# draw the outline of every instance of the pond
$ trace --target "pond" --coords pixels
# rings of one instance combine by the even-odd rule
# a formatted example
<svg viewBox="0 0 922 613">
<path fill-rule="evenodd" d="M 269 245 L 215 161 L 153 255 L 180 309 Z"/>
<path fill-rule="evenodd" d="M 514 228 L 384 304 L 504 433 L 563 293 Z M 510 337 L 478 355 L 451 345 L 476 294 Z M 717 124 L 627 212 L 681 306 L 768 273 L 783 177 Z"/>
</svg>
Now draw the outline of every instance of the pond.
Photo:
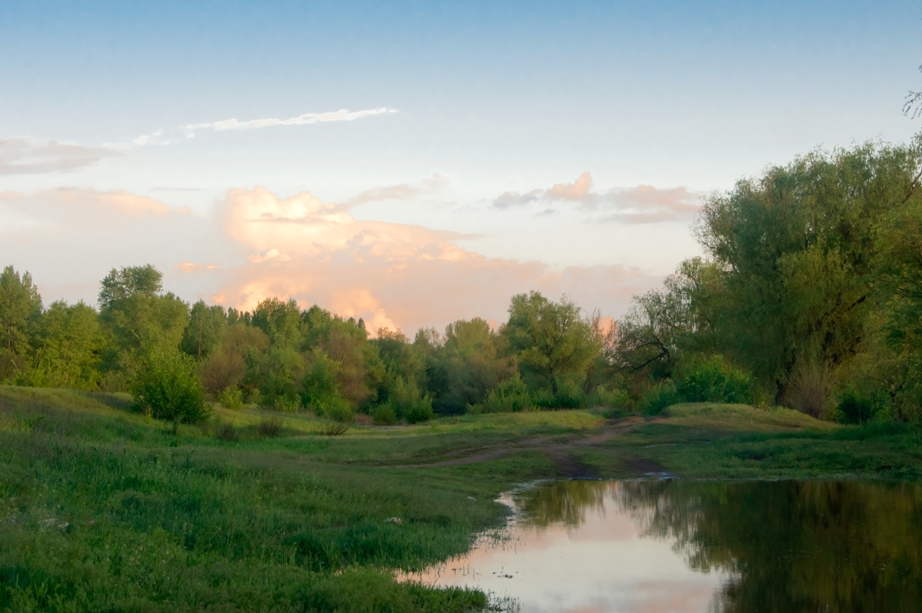
<svg viewBox="0 0 922 613">
<path fill-rule="evenodd" d="M 848 481 L 572 481 L 543 484 L 509 494 L 500 499 L 514 510 L 506 529 L 482 535 L 469 553 L 412 577 L 429 585 L 477 587 L 512 602 L 524 613 L 541 612 L 601 613 L 606 612 L 671 612 L 922 611 L 922 485 Z"/>
</svg>

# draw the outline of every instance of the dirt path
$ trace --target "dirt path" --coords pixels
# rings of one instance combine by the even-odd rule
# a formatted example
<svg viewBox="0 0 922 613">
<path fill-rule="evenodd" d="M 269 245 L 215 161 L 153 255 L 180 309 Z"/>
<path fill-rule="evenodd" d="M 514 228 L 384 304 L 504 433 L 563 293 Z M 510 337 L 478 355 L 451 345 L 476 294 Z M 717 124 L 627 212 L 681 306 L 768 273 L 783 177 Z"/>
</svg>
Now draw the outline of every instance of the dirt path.
<svg viewBox="0 0 922 613">
<path fill-rule="evenodd" d="M 543 452 L 557 465 L 558 472 L 562 476 L 570 478 L 590 478 L 598 476 L 595 469 L 583 463 L 572 452 L 577 449 L 604 445 L 608 442 L 621 436 L 643 421 L 636 418 L 609 421 L 601 430 L 596 430 L 589 434 L 549 436 L 523 440 L 506 446 L 489 448 L 464 455 L 463 451 L 452 457 L 431 462 L 393 466 L 388 468 L 404 468 L 456 466 L 486 462 L 524 451 L 535 450 Z M 628 462 L 630 469 L 637 472 L 661 472 L 662 467 L 651 461 L 637 458 Z"/>
</svg>

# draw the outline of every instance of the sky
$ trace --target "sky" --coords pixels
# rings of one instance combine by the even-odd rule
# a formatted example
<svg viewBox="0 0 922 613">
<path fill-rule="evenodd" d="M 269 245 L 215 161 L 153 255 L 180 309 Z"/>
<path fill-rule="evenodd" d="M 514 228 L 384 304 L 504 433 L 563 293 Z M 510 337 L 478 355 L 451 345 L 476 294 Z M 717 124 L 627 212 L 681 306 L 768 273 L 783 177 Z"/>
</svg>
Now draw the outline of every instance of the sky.
<svg viewBox="0 0 922 613">
<path fill-rule="evenodd" d="M 922 5 L 907 0 L 730 2 L 294 2 L 57 2 L 0 0 L 0 265 L 30 272 L 47 304 L 58 299 L 95 303 L 100 281 L 111 268 L 151 263 L 164 273 L 164 287 L 188 300 L 249 309 L 268 296 L 293 297 L 304 307 L 315 303 L 340 315 L 364 318 L 372 332 L 384 326 L 408 332 L 477 316 L 502 323 L 512 295 L 534 289 L 615 318 L 625 314 L 632 296 L 657 286 L 684 258 L 701 255 L 691 228 L 703 199 L 813 149 L 846 146 L 872 139 L 905 143 L 921 126 L 900 112 L 907 91 L 922 88 Z"/>
</svg>

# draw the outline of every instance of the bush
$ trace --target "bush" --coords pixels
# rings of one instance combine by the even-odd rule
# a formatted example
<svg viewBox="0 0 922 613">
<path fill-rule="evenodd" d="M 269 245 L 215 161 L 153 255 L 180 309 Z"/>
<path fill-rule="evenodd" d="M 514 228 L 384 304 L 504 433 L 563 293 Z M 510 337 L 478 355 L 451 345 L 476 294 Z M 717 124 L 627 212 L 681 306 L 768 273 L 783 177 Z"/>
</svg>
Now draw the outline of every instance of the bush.
<svg viewBox="0 0 922 613">
<path fill-rule="evenodd" d="M 147 414 L 157 419 L 174 422 L 173 432 L 177 431 L 179 423 L 196 423 L 207 419 L 211 412 L 205 405 L 203 389 L 196 376 L 194 359 L 177 351 L 150 355 L 144 362 L 134 378 L 131 388 L 132 394 L 138 406 Z"/>
<path fill-rule="evenodd" d="M 219 404 L 231 410 L 239 410 L 243 408 L 243 394 L 238 388 L 227 388 L 222 391 L 218 397 Z"/>
<path fill-rule="evenodd" d="M 695 360 L 680 367 L 676 376 L 676 387 L 679 396 L 686 402 L 712 402 L 750 404 L 754 399 L 754 383 L 751 376 L 727 363 L 719 355 L 705 360 Z"/>
<path fill-rule="evenodd" d="M 606 408 L 632 411 L 635 407 L 635 401 L 629 392 L 624 389 L 607 390 L 604 386 L 598 386 L 590 399 L 593 404 Z"/>
<path fill-rule="evenodd" d="M 300 400 L 297 398 L 282 396 L 277 396 L 274 400 L 271 406 L 267 407 L 271 410 L 288 413 L 295 413 L 300 411 L 302 407 Z"/>
<path fill-rule="evenodd" d="M 271 416 L 261 419 L 256 428 L 257 438 L 275 438 L 281 435 L 283 428 L 282 420 L 276 416 Z"/>
<path fill-rule="evenodd" d="M 432 402 L 428 396 L 417 401 L 407 408 L 406 415 L 406 419 L 408 423 L 413 424 L 424 422 L 434 418 L 435 414 L 432 407 Z"/>
<path fill-rule="evenodd" d="M 316 411 L 319 416 L 326 418 L 339 423 L 351 423 L 355 417 L 355 411 L 347 400 L 338 395 L 328 399 L 322 403 L 313 403 L 312 408 Z"/>
<path fill-rule="evenodd" d="M 230 423 L 223 422 L 216 425 L 215 436 L 219 440 L 230 442 L 235 442 L 240 438 L 237 429 Z"/>
<path fill-rule="evenodd" d="M 659 382 L 644 391 L 638 404 L 641 413 L 645 416 L 650 416 L 659 414 L 665 408 L 683 401 L 677 391 L 675 383 L 671 380 L 667 379 Z"/>
<path fill-rule="evenodd" d="M 573 382 L 564 380 L 559 382 L 558 389 L 556 393 L 549 390 L 541 390 L 532 395 L 533 405 L 539 408 L 552 410 L 567 409 L 576 409 L 584 406 L 587 399 L 583 391 Z"/>
<path fill-rule="evenodd" d="M 848 387 L 843 393 L 838 404 L 839 420 L 845 423 L 856 424 L 863 424 L 871 420 L 885 407 L 886 403 L 884 398 L 861 393 L 852 387 Z"/>
<path fill-rule="evenodd" d="M 399 376 L 394 378 L 388 392 L 388 398 L 383 404 L 391 407 L 397 419 L 405 419 L 410 423 L 417 423 L 431 419 L 435 416 L 432 406 L 431 397 L 427 394 L 422 394 L 414 382 Z"/>
<path fill-rule="evenodd" d="M 482 403 L 468 406 L 468 412 L 473 414 L 488 413 L 519 412 L 527 409 L 532 405 L 531 396 L 525 384 L 517 373 L 514 376 L 502 381 L 493 388 Z"/>
<path fill-rule="evenodd" d="M 372 410 L 371 415 L 374 424 L 379 425 L 394 425 L 397 421 L 397 416 L 393 406 L 389 403 L 385 403 L 377 406 Z"/>
</svg>

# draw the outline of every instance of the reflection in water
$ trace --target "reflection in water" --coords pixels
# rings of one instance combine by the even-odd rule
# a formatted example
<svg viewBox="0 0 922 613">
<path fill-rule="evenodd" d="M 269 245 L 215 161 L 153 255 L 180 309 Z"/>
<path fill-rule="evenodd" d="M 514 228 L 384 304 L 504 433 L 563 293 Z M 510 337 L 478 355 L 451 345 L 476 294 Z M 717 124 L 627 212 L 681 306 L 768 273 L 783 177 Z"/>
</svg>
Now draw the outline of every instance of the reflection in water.
<svg viewBox="0 0 922 613">
<path fill-rule="evenodd" d="M 922 611 L 922 489 L 919 485 L 821 481 L 747 482 L 686 482 L 677 480 L 620 482 L 571 481 L 540 485 L 505 498 L 517 511 L 504 540 L 484 539 L 469 553 L 417 578 L 436 585 L 470 585 L 519 599 L 523 611 L 672 611 L 775 612 L 808 611 Z"/>
</svg>

